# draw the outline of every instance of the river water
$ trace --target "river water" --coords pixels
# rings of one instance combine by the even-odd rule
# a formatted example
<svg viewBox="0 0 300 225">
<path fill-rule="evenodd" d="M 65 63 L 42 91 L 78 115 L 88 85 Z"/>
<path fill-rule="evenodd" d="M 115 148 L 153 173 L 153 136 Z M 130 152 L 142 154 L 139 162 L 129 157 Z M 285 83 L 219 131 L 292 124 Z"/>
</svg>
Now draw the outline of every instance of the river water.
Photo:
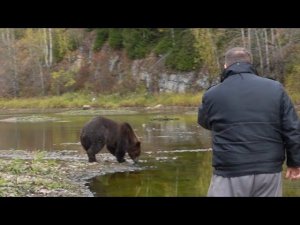
<svg viewBox="0 0 300 225">
<path fill-rule="evenodd" d="M 211 143 L 210 132 L 203 129 L 197 125 L 197 116 L 196 112 L 173 111 L 166 113 L 140 113 L 116 115 L 105 115 L 106 117 L 120 122 L 125 121 L 131 124 L 142 143 L 142 153 L 140 162 L 138 166 L 145 169 L 141 170 L 128 172 L 120 172 L 97 176 L 88 181 L 88 185 L 94 196 L 106 196 L 110 197 L 117 196 L 128 196 L 132 197 L 137 196 L 149 197 L 154 196 L 166 196 L 170 197 L 185 196 L 205 196 L 209 185 L 211 173 Z M 38 151 L 36 150 L 57 151 L 78 151 L 78 154 L 85 154 L 79 142 L 79 137 L 80 131 L 84 124 L 96 115 L 75 115 L 55 113 L 24 114 L 20 113 L 15 115 L 7 114 L 0 115 L 0 151 L 13 149 L 17 150 Z M 300 196 L 300 182 L 292 182 L 284 180 L 284 196 Z M 107 153 L 107 149 L 103 149 L 96 157 L 101 157 L 101 153 Z"/>
</svg>

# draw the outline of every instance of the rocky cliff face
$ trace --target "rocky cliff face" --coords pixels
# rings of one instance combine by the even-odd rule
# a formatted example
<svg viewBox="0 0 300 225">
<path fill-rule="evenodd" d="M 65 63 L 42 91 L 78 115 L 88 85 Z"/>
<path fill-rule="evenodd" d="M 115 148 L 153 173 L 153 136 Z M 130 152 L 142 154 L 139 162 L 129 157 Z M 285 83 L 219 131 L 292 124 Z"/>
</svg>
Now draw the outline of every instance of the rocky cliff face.
<svg viewBox="0 0 300 225">
<path fill-rule="evenodd" d="M 97 79 L 101 79 L 101 77 L 114 77 L 114 82 L 120 83 L 125 79 L 131 78 L 138 83 L 143 83 L 150 92 L 171 92 L 182 93 L 193 90 L 201 90 L 208 87 L 209 83 L 206 75 L 198 72 L 176 72 L 167 70 L 164 65 L 165 57 L 163 56 L 156 56 L 153 54 L 149 55 L 147 58 L 135 60 L 130 60 L 124 51 L 116 51 L 111 49 L 108 45 L 104 45 L 102 49 L 98 52 L 93 52 L 91 48 L 87 49 L 82 48 L 78 53 L 77 59 L 74 63 L 78 66 L 81 66 L 85 63 L 90 65 L 91 72 Z M 88 44 L 85 46 L 93 46 Z"/>
</svg>

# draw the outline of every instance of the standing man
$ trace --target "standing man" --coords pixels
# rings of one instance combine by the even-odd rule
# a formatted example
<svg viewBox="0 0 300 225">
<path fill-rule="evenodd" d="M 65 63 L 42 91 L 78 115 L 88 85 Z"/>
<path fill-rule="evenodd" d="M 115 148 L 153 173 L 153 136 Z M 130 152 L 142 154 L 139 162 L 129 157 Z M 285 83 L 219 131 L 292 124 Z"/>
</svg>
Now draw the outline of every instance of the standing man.
<svg viewBox="0 0 300 225">
<path fill-rule="evenodd" d="M 282 196 L 282 166 L 286 158 L 287 169 L 286 178 L 293 180 L 300 179 L 300 122 L 295 109 L 289 97 L 280 83 L 276 81 L 258 76 L 252 64 L 252 56 L 245 48 L 235 47 L 226 52 L 224 70 L 221 76 L 221 83 L 208 89 L 203 97 L 198 113 L 198 123 L 203 127 L 212 131 L 212 145 L 213 153 L 212 166 L 214 167 L 213 174 L 207 196 L 233 197 L 234 196 L 253 197 L 262 196 L 260 197 Z"/>
</svg>

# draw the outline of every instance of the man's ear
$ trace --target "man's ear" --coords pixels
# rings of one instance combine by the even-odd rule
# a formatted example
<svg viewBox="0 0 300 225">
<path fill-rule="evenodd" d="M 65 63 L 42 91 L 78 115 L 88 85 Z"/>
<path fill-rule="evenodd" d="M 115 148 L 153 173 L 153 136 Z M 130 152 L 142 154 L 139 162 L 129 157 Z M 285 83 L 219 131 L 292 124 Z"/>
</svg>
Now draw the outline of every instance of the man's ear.
<svg viewBox="0 0 300 225">
<path fill-rule="evenodd" d="M 227 67 L 226 63 L 225 65 L 224 63 L 224 69 L 228 68 Z"/>
</svg>

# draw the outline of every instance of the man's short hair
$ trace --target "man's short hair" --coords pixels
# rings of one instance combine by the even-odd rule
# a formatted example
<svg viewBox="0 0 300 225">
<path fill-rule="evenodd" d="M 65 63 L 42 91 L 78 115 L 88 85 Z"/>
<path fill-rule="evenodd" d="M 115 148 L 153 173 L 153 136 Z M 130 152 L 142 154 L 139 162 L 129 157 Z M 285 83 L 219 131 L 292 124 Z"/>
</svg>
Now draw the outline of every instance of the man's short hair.
<svg viewBox="0 0 300 225">
<path fill-rule="evenodd" d="M 252 56 L 250 52 L 246 49 L 242 47 L 236 47 L 229 50 L 225 53 L 225 63 L 227 67 L 235 63 L 240 62 L 252 63 Z"/>
</svg>

